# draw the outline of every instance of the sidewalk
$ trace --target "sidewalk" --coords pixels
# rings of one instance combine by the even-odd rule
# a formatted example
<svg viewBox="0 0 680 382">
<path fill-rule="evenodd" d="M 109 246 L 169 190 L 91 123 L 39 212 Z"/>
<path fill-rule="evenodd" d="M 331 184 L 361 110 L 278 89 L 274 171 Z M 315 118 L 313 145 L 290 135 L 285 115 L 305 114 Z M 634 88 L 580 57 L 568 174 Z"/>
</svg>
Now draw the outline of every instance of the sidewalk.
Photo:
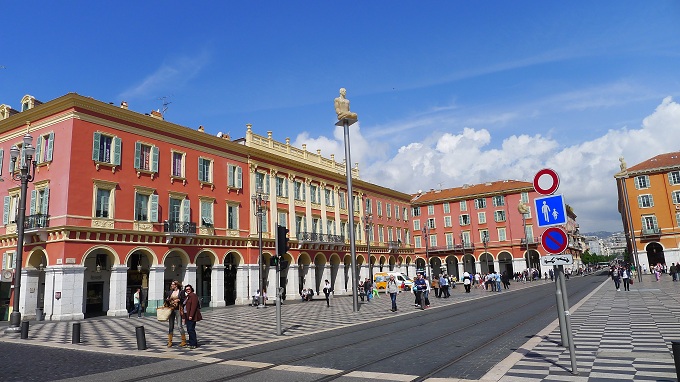
<svg viewBox="0 0 680 382">
<path fill-rule="evenodd" d="M 560 381 L 624 381 L 628 380 L 643 381 L 676 381 L 676 376 L 670 341 L 680 341 L 680 282 L 673 282 L 667 274 L 657 283 L 651 275 L 643 275 L 643 282 L 632 285 L 629 292 L 615 290 L 613 282 L 610 278 L 588 296 L 571 309 L 571 326 L 575 340 L 578 375 L 572 375 L 569 350 L 558 345 L 561 339 L 557 320 L 528 342 L 515 353 L 502 362 L 482 379 L 505 382 Z"/>
</svg>

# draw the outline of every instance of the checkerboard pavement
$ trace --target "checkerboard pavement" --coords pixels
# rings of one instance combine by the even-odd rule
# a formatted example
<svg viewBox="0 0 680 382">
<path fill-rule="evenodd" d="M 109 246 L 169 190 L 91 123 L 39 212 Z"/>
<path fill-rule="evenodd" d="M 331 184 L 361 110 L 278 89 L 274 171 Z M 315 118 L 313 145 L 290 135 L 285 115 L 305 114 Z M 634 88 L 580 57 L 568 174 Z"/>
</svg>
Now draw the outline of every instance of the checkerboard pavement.
<svg viewBox="0 0 680 382">
<path fill-rule="evenodd" d="M 73 321 L 59 322 L 30 322 L 29 339 L 19 340 L 17 334 L 7 334 L 0 332 L 0 341 L 13 341 L 94 351 L 116 354 L 129 354 L 137 351 L 135 328 L 140 325 L 144 326 L 147 348 L 143 355 L 172 358 L 177 356 L 203 358 L 225 351 L 316 332 L 325 331 L 392 316 L 413 313 L 413 294 L 405 292 L 398 295 L 399 312 L 389 312 L 391 306 L 389 297 L 382 293 L 370 303 L 360 302 L 359 313 L 353 313 L 351 297 L 347 296 L 331 297 L 331 305 L 328 309 L 322 296 L 316 296 L 312 302 L 288 301 L 282 307 L 282 320 L 283 336 L 276 336 L 276 308 L 271 304 L 259 309 L 251 306 L 231 306 L 223 308 L 207 309 L 203 311 L 203 320 L 197 324 L 199 347 L 192 350 L 179 348 L 179 330 L 175 328 L 172 348 L 166 348 L 168 323 L 157 321 L 154 315 L 141 318 L 113 317 L 100 317 L 81 320 L 81 344 L 71 345 Z M 431 298 L 432 307 L 452 304 L 466 300 L 490 296 L 495 293 L 473 288 L 470 294 L 464 294 L 460 285 L 451 292 L 452 298 L 446 299 Z M 513 283 L 510 291 L 531 287 L 550 287 L 550 282 L 539 281 L 528 283 Z"/>
<path fill-rule="evenodd" d="M 676 381 L 676 375 L 672 353 L 672 341 L 680 341 L 680 282 L 674 282 L 666 274 L 659 283 L 649 275 L 643 275 L 643 283 L 633 283 L 629 291 L 616 291 L 611 278 L 605 282 L 570 315 L 574 340 L 578 375 L 572 375 L 569 349 L 558 345 L 561 340 L 559 328 L 554 324 L 548 327 L 540 342 L 534 346 L 526 346 L 518 352 L 524 356 L 501 377 L 500 382 L 568 381 Z"/>
</svg>

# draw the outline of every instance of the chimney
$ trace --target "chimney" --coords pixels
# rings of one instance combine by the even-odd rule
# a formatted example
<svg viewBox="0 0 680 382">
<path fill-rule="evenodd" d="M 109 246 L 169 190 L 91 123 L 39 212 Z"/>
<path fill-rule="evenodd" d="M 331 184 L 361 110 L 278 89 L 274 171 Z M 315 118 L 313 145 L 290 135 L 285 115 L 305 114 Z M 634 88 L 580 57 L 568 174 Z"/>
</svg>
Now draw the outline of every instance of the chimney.
<svg viewBox="0 0 680 382">
<path fill-rule="evenodd" d="M 151 112 L 151 116 L 157 119 L 163 120 L 164 119 L 162 113 L 159 112 L 161 111 L 156 110 L 152 110 Z"/>
<path fill-rule="evenodd" d="M 201 124 L 198 128 L 198 131 L 201 132 L 205 132 L 204 128 Z"/>
<path fill-rule="evenodd" d="M 126 101 L 122 101 L 120 105 L 120 106 L 122 109 L 126 109 L 127 111 L 128 107 L 128 103 Z"/>
</svg>

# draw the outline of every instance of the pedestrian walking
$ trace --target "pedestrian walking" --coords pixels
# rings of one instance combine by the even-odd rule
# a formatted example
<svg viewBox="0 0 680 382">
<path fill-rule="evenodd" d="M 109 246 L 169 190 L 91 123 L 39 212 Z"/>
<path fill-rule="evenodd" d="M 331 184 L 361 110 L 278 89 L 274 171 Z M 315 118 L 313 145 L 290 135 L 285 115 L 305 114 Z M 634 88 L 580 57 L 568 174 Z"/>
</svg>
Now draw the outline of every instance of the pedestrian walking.
<svg viewBox="0 0 680 382">
<path fill-rule="evenodd" d="M 330 307 L 330 295 L 332 291 L 331 285 L 327 279 L 325 281 L 324 289 L 323 287 L 323 292 L 324 292 L 327 305 L 327 307 Z"/>
<path fill-rule="evenodd" d="M 672 276 L 672 281 L 677 281 L 677 268 L 675 264 L 676 263 L 672 263 L 671 268 L 670 266 L 669 270 Z"/>
<path fill-rule="evenodd" d="M 496 292 L 501 292 L 501 276 L 495 271 L 494 270 L 493 277 L 494 275 L 494 280 L 496 287 Z"/>
<path fill-rule="evenodd" d="M 616 290 L 620 292 L 621 273 L 618 267 L 615 266 L 612 271 L 612 278 L 614 282 Z"/>
<path fill-rule="evenodd" d="M 391 299 L 391 311 L 396 313 L 397 309 L 396 298 L 399 291 L 399 287 L 398 286 L 394 275 L 390 275 L 390 276 L 387 282 L 386 289 L 386 294 L 389 294 Z"/>
<path fill-rule="evenodd" d="M 365 291 L 364 287 L 364 283 L 361 279 L 359 282 L 358 289 L 358 293 L 362 302 L 364 301 L 364 298 L 366 294 Z"/>
<path fill-rule="evenodd" d="M 435 296 L 436 298 L 440 298 L 440 291 L 439 278 L 435 275 L 432 280 L 431 287 L 434 291 Z"/>
<path fill-rule="evenodd" d="M 173 344 L 173 334 L 175 323 L 178 326 L 181 337 L 181 342 L 179 346 L 183 347 L 187 346 L 185 329 L 182 323 L 182 312 L 184 307 L 185 293 L 180 282 L 177 280 L 172 280 L 170 287 L 170 291 L 166 294 L 165 305 L 172 309 L 169 319 L 168 340 L 167 347 L 171 347 Z"/>
<path fill-rule="evenodd" d="M 621 277 L 623 282 L 624 290 L 625 291 L 630 291 L 629 287 L 630 285 L 631 272 L 628 268 L 624 268 L 621 273 Z"/>
<path fill-rule="evenodd" d="M 132 315 L 136 313 L 138 318 L 141 318 L 142 309 L 141 306 L 141 288 L 138 287 L 135 292 L 133 296 L 133 302 L 134 306 L 133 310 L 128 313 L 128 314 L 129 319 Z"/>
<path fill-rule="evenodd" d="M 202 319 L 200 308 L 200 303 L 198 297 L 194 292 L 192 285 L 187 285 L 184 289 L 186 297 L 183 311 L 189 337 L 189 349 L 195 349 L 198 345 L 196 331 L 196 323 Z"/>
<path fill-rule="evenodd" d="M 367 302 L 371 303 L 370 302 L 373 295 L 373 289 L 371 280 L 368 278 L 366 278 L 364 282 L 364 289 L 366 296 Z"/>
<path fill-rule="evenodd" d="M 463 275 L 463 282 L 465 290 L 465 293 L 470 293 L 471 289 L 471 276 L 466 270 Z"/>
<path fill-rule="evenodd" d="M 447 274 L 443 274 L 440 279 L 439 281 L 440 287 L 440 293 L 443 298 L 448 298 L 450 297 L 449 286 L 449 278 Z"/>
</svg>

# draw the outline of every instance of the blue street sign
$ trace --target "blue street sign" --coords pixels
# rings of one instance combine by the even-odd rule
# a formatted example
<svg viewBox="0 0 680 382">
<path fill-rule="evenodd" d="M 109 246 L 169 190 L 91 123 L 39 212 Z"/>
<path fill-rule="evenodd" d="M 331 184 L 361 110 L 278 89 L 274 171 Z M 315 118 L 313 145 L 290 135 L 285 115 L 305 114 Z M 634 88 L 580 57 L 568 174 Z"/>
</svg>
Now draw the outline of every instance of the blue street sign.
<svg viewBox="0 0 680 382">
<path fill-rule="evenodd" d="M 567 220 L 566 209 L 563 197 L 561 194 L 547 196 L 534 199 L 534 204 L 538 226 L 539 227 L 546 227 L 566 224 Z"/>
</svg>

